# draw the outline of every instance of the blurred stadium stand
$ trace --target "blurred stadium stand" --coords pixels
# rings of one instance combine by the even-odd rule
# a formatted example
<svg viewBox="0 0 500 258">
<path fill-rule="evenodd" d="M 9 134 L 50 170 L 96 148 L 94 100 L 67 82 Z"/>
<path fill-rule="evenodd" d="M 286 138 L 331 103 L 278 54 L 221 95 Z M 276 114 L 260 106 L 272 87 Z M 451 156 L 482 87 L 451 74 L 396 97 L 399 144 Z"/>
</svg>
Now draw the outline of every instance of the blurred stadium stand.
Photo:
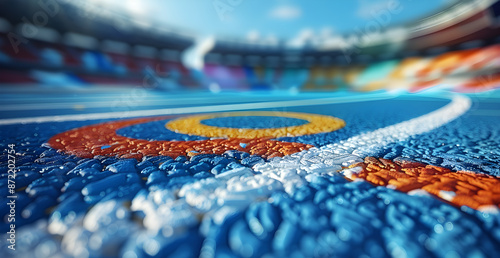
<svg viewBox="0 0 500 258">
<path fill-rule="evenodd" d="M 448 87 L 461 91 L 474 91 L 498 86 L 500 79 L 500 2 L 489 0 L 476 0 L 460 1 L 433 15 L 406 25 L 360 35 L 356 33 L 328 38 L 320 42 L 306 41 L 300 48 L 278 40 L 252 41 L 245 39 L 217 38 L 213 47 L 204 57 L 205 67 L 199 71 L 186 67 L 182 61 L 182 53 L 196 42 L 196 35 L 173 28 L 150 26 L 106 10 L 87 8 L 82 12 L 84 2 L 67 0 L 55 2 L 57 7 L 51 6 L 49 0 L 47 9 L 41 8 L 37 0 L 0 0 L 1 5 L 10 7 L 0 9 L 0 84 L 37 84 L 66 86 L 109 85 L 139 85 L 164 89 L 259 90 L 284 90 L 329 91 L 342 89 L 368 91 L 381 89 L 417 91 L 435 86 Z M 33 26 L 38 21 L 42 26 Z"/>
</svg>

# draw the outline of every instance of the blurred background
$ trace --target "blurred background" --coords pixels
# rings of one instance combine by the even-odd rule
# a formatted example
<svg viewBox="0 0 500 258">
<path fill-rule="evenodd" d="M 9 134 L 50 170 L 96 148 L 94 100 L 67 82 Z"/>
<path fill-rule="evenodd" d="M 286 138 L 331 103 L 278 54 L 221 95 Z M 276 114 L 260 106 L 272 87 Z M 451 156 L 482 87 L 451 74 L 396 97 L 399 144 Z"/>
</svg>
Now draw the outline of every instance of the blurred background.
<svg viewBox="0 0 500 258">
<path fill-rule="evenodd" d="M 383 90 L 416 92 L 435 87 L 464 92 L 486 91 L 500 85 L 500 2 L 493 0 L 357 0 L 353 1 L 243 0 L 164 0 L 0 0 L 0 88 L 21 90 L 59 88 L 81 89 L 102 88 L 141 88 L 162 91 L 283 91 L 297 92 L 368 91 Z"/>
</svg>

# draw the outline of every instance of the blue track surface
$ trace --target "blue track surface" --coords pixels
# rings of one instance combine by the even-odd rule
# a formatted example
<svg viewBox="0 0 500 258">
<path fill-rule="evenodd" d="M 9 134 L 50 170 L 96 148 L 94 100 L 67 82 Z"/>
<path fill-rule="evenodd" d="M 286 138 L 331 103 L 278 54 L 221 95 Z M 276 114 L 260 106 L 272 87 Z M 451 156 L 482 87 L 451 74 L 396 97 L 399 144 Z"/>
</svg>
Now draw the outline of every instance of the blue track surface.
<svg viewBox="0 0 500 258">
<path fill-rule="evenodd" d="M 83 94 L 69 98 L 53 95 L 49 99 L 10 93 L 4 95 L 8 100 L 0 105 L 1 119 L 62 115 L 68 116 L 67 121 L 0 125 L 0 146 L 6 150 L 8 144 L 16 144 L 18 175 L 16 179 L 18 248 L 15 255 L 24 256 L 49 248 L 48 254 L 60 252 L 71 255 L 110 256 L 120 255 L 189 257 L 194 256 L 260 256 L 264 255 L 308 257 L 315 256 L 344 256 L 395 257 L 450 256 L 489 256 L 500 251 L 500 215 L 480 212 L 466 207 L 455 207 L 428 196 L 412 196 L 384 187 L 376 187 L 366 182 L 350 182 L 339 175 L 316 175 L 309 177 L 306 184 L 292 189 L 274 188 L 267 198 L 251 201 L 248 205 L 232 206 L 227 203 L 215 210 L 189 206 L 179 198 L 179 188 L 197 182 L 220 182 L 227 172 L 242 173 L 257 164 L 271 161 L 241 152 L 228 152 L 222 155 L 201 155 L 190 158 L 146 157 L 141 161 L 104 157 L 84 159 L 59 153 L 44 144 L 54 135 L 74 128 L 115 120 L 119 118 L 71 121 L 69 116 L 85 113 L 143 111 L 168 108 L 197 107 L 249 103 L 255 103 L 255 109 L 261 111 L 300 112 L 333 116 L 344 120 L 347 126 L 334 132 L 294 137 L 281 137 L 276 140 L 309 144 L 319 147 L 343 141 L 350 138 L 430 113 L 451 103 L 443 93 L 429 93 L 421 95 L 391 95 L 384 93 L 367 94 L 362 101 L 356 101 L 352 93 L 294 95 L 279 93 L 265 95 L 236 93 L 217 95 L 196 94 L 170 96 L 162 93 L 150 93 L 134 105 L 114 107 L 108 103 L 122 93 L 110 93 L 98 95 L 99 102 L 94 100 L 95 94 Z M 471 95 L 472 108 L 457 119 L 429 132 L 383 146 L 375 156 L 390 159 L 401 157 L 448 168 L 500 176 L 500 91 Z M 124 127 L 117 134 L 136 139 L 192 141 L 208 138 L 177 133 L 165 129 L 167 119 Z M 257 117 L 247 117 L 244 121 L 231 118 L 204 120 L 204 124 L 218 127 L 247 128 Z M 0 183 L 1 216 L 8 214 L 7 201 L 7 155 L 3 152 Z M 300 125 L 304 121 L 280 118 L 260 121 L 254 128 Z M 312 100 L 308 105 L 259 108 L 260 103 Z M 156 222 L 161 231 L 151 233 L 147 219 L 155 212 L 162 214 Z M 353 97 L 353 101 L 333 101 L 316 105 L 314 100 Z M 189 191 L 211 194 L 210 183 L 203 189 Z M 128 201 L 143 203 L 137 211 L 130 207 Z M 1 232 L 7 232 L 9 224 L 1 224 Z M 1 253 L 6 253 L 5 240 L 1 245 Z M 28 109 L 31 105 L 40 105 L 42 109 Z M 172 119 L 185 116 L 177 113 Z M 177 217 L 169 217 L 170 211 Z M 154 106 L 147 100 L 156 101 Z"/>
</svg>

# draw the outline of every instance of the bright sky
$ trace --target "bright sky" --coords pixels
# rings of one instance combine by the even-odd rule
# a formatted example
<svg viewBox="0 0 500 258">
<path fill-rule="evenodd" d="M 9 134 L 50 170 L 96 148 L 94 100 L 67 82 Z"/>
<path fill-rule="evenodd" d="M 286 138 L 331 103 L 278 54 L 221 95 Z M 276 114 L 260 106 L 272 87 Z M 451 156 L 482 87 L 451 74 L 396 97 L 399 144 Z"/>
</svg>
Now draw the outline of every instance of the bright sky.
<svg viewBox="0 0 500 258">
<path fill-rule="evenodd" d="M 118 3 L 130 14 L 139 19 L 169 26 L 184 28 L 202 35 L 230 36 L 257 39 L 267 39 L 271 38 L 290 39 L 310 34 L 314 36 L 329 36 L 359 29 L 363 30 L 369 22 L 374 21 L 386 27 L 408 22 L 425 16 L 448 5 L 455 0 L 91 0 L 119 11 Z"/>
</svg>

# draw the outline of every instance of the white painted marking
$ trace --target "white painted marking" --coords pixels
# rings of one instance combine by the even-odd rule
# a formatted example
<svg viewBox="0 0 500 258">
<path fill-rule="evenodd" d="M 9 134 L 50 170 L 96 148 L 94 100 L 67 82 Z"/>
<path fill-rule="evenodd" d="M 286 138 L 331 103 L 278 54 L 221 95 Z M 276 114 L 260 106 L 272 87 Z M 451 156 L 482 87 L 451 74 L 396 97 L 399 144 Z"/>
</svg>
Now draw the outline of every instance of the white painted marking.
<svg viewBox="0 0 500 258">
<path fill-rule="evenodd" d="M 255 165 L 253 170 L 261 173 L 252 175 L 225 177 L 221 180 L 214 178 L 203 179 L 194 183 L 184 185 L 180 191 L 180 198 L 174 202 L 170 201 L 160 203 L 161 208 L 153 209 L 155 192 L 149 192 L 148 197 L 139 196 L 134 199 L 132 209 L 142 211 L 146 214 L 145 221 L 154 221 L 154 224 L 146 224 L 147 229 L 157 233 L 163 227 L 157 225 L 172 226 L 172 221 L 161 217 L 161 210 L 167 210 L 177 212 L 184 216 L 188 212 L 190 217 L 195 217 L 197 213 L 203 213 L 213 220 L 222 222 L 229 215 L 244 209 L 255 200 L 268 198 L 273 192 L 282 189 L 292 196 L 296 189 L 322 175 L 334 176 L 342 168 L 361 161 L 367 155 L 388 144 L 404 140 L 412 136 L 430 131 L 443 125 L 457 118 L 469 110 L 471 103 L 470 99 L 464 96 L 454 95 L 450 104 L 422 116 L 367 133 L 352 137 L 344 141 L 319 148 L 313 148 L 281 158 L 273 158 L 268 162 Z M 179 204 L 188 205 L 191 209 L 176 210 L 174 206 Z M 357 173 L 355 169 L 347 170 L 348 174 Z M 226 172 L 230 175 L 231 171 Z M 174 213 L 173 217 L 177 217 Z"/>
<path fill-rule="evenodd" d="M 158 106 L 170 106 L 189 103 L 202 103 L 206 104 L 215 103 L 220 103 L 235 102 L 234 99 L 229 98 L 209 99 L 204 98 L 188 99 L 166 99 L 162 98 L 152 99 L 143 99 L 139 98 L 135 99 L 130 97 L 126 98 L 123 96 L 116 96 L 115 98 L 107 101 L 91 102 L 78 102 L 56 103 L 35 103 L 16 105 L 18 104 L 13 104 L 0 106 L 0 111 L 12 111 L 35 110 L 47 110 L 68 109 L 72 109 L 79 106 L 86 109 L 89 108 L 119 108 L 136 107 L 147 106 L 151 107 Z M 255 101 L 255 99 L 249 99 L 248 101 Z"/>
<path fill-rule="evenodd" d="M 116 112 L 97 113 L 72 115 L 47 116 L 20 118 L 4 119 L 0 120 L 0 125 L 19 124 L 53 122 L 78 121 L 82 121 L 102 119 L 106 119 L 127 118 L 181 114 L 190 113 L 201 113 L 210 112 L 231 111 L 257 109 L 289 107 L 321 105 L 340 103 L 346 103 L 390 99 L 396 97 L 386 94 L 374 94 L 368 96 L 346 97 L 342 97 L 315 99 L 300 100 L 250 103 L 237 104 L 219 105 L 205 106 L 174 108 L 147 110 Z"/>
<path fill-rule="evenodd" d="M 154 95 L 150 96 L 139 96 L 123 93 L 125 94 L 104 97 L 99 101 L 92 97 L 86 99 L 82 97 L 74 98 L 58 98 L 52 99 L 43 97 L 42 99 L 38 98 L 29 100 L 15 99 L 9 99 L 12 103 L 29 102 L 24 104 L 6 104 L 0 105 L 0 111 L 44 110 L 67 109 L 72 109 L 76 106 L 81 106 L 85 108 L 122 108 L 126 107 L 155 106 L 170 106 L 182 104 L 208 104 L 217 103 L 221 104 L 231 102 L 245 102 L 258 101 L 260 102 L 276 100 L 279 98 L 275 96 L 247 96 L 243 99 L 236 99 L 234 95 L 213 95 L 209 97 L 190 97 Z"/>
<path fill-rule="evenodd" d="M 445 124 L 455 119 L 463 114 L 470 109 L 471 102 L 468 97 L 458 95 L 454 95 L 451 102 L 442 108 L 416 118 L 355 136 L 343 141 L 318 148 L 312 148 L 306 151 L 283 157 L 282 159 L 270 162 L 255 168 L 257 170 L 271 170 L 276 168 L 285 166 L 291 168 L 301 169 L 311 173 L 317 171 L 321 172 L 321 168 L 336 165 L 341 165 L 345 167 L 360 161 L 360 159 L 375 153 L 381 148 L 391 143 L 405 140 L 412 136 L 428 132 Z M 312 164 L 321 165 L 316 168 L 311 166 Z"/>
</svg>

